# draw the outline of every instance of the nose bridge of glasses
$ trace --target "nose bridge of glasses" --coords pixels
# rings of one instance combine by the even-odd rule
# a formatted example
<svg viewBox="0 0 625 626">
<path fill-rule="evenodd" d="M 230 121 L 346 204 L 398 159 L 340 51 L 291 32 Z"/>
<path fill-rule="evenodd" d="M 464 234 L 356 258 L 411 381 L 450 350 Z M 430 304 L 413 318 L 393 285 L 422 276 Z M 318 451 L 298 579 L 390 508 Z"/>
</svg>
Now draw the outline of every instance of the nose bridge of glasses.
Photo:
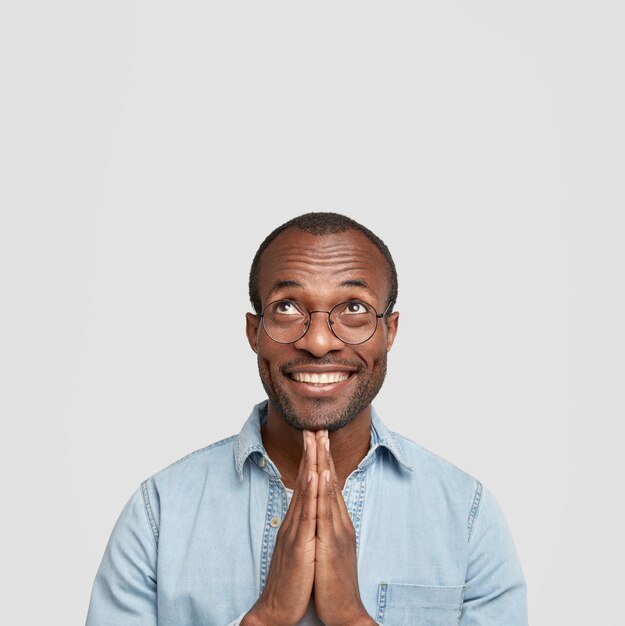
<svg viewBox="0 0 625 626">
<path fill-rule="evenodd" d="M 312 324 L 312 313 L 323 313 L 328 315 L 327 322 L 330 330 L 334 322 L 331 318 L 331 311 L 319 310 L 313 310 L 308 312 L 305 322 L 307 332 Z"/>
</svg>

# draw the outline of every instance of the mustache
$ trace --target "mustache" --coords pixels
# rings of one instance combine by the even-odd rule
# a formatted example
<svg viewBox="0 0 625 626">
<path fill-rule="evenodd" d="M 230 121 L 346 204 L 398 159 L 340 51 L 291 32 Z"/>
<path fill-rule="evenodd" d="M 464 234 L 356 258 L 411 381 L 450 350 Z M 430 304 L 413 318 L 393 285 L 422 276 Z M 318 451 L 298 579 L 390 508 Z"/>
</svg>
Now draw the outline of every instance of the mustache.
<svg viewBox="0 0 625 626">
<path fill-rule="evenodd" d="M 296 367 L 315 366 L 341 366 L 354 369 L 359 372 L 366 366 L 360 361 L 350 361 L 350 360 L 330 358 L 324 357 L 325 358 L 313 359 L 299 359 L 286 362 L 280 366 L 280 370 L 283 372 L 288 369 Z"/>
</svg>

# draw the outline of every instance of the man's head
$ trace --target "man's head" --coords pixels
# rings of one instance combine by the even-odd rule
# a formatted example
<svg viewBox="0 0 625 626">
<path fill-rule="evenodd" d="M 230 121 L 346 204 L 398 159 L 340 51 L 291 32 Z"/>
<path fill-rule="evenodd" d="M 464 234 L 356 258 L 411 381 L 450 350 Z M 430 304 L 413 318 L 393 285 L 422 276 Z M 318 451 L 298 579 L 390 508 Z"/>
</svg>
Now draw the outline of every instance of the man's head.
<svg viewBox="0 0 625 626">
<path fill-rule="evenodd" d="M 250 273 L 250 299 L 257 314 L 247 313 L 247 334 L 251 347 L 257 354 L 261 380 L 273 408 L 294 428 L 316 430 L 341 428 L 369 409 L 371 402 L 381 388 L 386 372 L 386 356 L 396 335 L 399 313 L 392 311 L 398 292 L 395 266 L 387 247 L 375 234 L 349 218 L 333 213 L 309 213 L 293 219 L 273 231 L 261 245 L 255 256 Z M 337 314 L 343 312 L 347 324 L 358 324 L 352 314 L 361 314 L 368 306 L 372 312 L 371 338 L 355 345 L 338 338 L 331 330 L 327 313 L 337 305 L 345 302 L 351 303 L 348 308 L 334 309 Z M 279 302 L 280 324 L 292 323 L 289 314 L 296 313 L 300 318 L 310 312 L 309 325 L 300 326 L 306 332 L 291 343 L 278 343 L 266 333 L 261 315 L 269 303 Z M 325 374 L 319 382 L 311 382 L 307 374 Z M 341 325 L 336 317 L 335 329 Z M 386 312 L 380 319 L 374 316 Z"/>
</svg>

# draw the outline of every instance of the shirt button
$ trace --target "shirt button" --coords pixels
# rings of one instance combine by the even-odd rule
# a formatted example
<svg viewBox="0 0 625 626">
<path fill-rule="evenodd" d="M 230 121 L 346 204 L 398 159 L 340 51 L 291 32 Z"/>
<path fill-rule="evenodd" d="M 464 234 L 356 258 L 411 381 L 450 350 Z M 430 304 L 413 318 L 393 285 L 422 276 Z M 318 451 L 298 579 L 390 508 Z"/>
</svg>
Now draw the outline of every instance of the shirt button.
<svg viewBox="0 0 625 626">
<path fill-rule="evenodd" d="M 260 468 L 264 468 L 266 464 L 266 461 L 264 457 L 261 457 L 259 464 Z"/>
<path fill-rule="evenodd" d="M 273 517 L 272 517 L 270 521 L 270 525 L 272 528 L 276 528 L 280 525 L 281 521 L 279 517 L 275 516 Z"/>
</svg>

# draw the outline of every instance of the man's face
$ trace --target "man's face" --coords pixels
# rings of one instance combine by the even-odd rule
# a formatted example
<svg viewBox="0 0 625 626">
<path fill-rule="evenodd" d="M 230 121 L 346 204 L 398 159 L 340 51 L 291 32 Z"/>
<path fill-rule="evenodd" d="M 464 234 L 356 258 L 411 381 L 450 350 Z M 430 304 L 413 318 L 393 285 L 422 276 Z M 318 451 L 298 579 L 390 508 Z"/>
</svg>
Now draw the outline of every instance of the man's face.
<svg viewBox="0 0 625 626">
<path fill-rule="evenodd" d="M 251 347 L 257 354 L 260 378 L 270 401 L 270 410 L 276 410 L 286 422 L 296 429 L 333 430 L 343 427 L 365 411 L 382 386 L 386 373 L 387 353 L 390 349 L 397 331 L 399 313 L 395 312 L 378 321 L 376 332 L 368 341 L 358 345 L 347 345 L 331 333 L 326 313 L 313 313 L 310 327 L 302 338 L 291 344 L 281 344 L 274 341 L 266 334 L 257 315 L 247 313 L 247 334 Z M 262 306 L 281 299 L 297 300 L 310 311 L 330 311 L 335 305 L 353 299 L 361 300 L 373 306 L 379 314 L 386 308 L 389 289 L 388 265 L 377 247 L 359 231 L 351 230 L 329 235 L 318 236 L 288 228 L 269 244 L 261 257 L 258 285 Z M 321 373 L 338 373 L 346 380 L 323 384 L 302 381 L 306 373 Z"/>
</svg>

